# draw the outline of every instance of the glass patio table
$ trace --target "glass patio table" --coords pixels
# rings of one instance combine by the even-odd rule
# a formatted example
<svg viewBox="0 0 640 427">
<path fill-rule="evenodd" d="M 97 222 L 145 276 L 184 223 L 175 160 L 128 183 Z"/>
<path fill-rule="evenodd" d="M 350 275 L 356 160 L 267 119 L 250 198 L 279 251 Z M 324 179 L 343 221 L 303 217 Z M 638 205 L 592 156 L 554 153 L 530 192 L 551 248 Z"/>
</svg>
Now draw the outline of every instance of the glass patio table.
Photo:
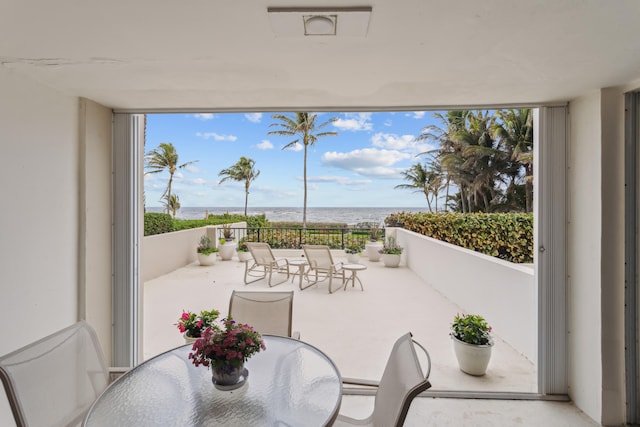
<svg viewBox="0 0 640 427">
<path fill-rule="evenodd" d="M 214 387 L 210 370 L 204 367 L 195 367 L 188 358 L 192 344 L 185 345 L 161 354 L 140 364 L 112 383 L 91 407 L 83 422 L 83 426 L 120 426 L 322 426 L 331 425 L 337 416 L 341 402 L 342 384 L 340 373 L 331 359 L 315 347 L 298 340 L 284 337 L 264 335 L 266 350 L 256 354 L 245 363 L 248 373 L 246 381 L 242 387 L 229 391 L 218 390 Z"/>
</svg>

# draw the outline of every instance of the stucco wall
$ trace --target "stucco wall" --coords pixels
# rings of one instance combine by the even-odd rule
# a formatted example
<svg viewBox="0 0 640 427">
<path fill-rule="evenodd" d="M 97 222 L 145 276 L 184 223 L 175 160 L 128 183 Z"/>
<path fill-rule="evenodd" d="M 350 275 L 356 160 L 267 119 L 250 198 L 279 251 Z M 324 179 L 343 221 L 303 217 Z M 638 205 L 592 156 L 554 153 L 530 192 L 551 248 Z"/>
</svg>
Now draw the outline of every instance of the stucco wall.
<svg viewBox="0 0 640 427">
<path fill-rule="evenodd" d="M 479 314 L 485 317 L 496 333 L 533 362 L 537 362 L 537 302 L 533 268 L 529 266 L 514 264 L 402 229 L 398 229 L 390 232 L 397 235 L 397 240 L 405 249 L 403 262 L 427 283 L 437 289 L 448 298 L 458 304 L 468 313 Z"/>
<path fill-rule="evenodd" d="M 567 264 L 568 276 L 568 311 L 569 393 L 577 405 L 594 420 L 601 420 L 602 391 L 601 322 L 601 253 L 602 219 L 601 122 L 600 92 L 595 92 L 570 102 L 570 140 L 568 181 L 569 197 L 567 244 L 568 250 Z"/>
<path fill-rule="evenodd" d="M 0 242 L 0 283 L 2 296 L 0 303 L 0 354 L 5 354 L 75 322 L 77 317 L 78 245 L 78 100 L 18 75 L 0 66 L 0 140 L 3 160 L 0 175 L 4 205 L 0 212 L 1 235 Z M 0 425 L 13 425 L 3 392 L 0 392 Z"/>
</svg>

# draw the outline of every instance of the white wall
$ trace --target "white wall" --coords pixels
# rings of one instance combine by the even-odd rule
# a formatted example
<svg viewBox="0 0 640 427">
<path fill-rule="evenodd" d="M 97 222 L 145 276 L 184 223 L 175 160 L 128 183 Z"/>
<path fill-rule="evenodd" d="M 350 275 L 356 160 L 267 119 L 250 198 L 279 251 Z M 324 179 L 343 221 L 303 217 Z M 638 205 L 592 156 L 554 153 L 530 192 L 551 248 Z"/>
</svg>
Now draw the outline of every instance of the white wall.
<svg viewBox="0 0 640 427">
<path fill-rule="evenodd" d="M 537 301 L 533 266 L 515 264 L 401 229 L 397 229 L 391 232 L 396 234 L 398 242 L 404 247 L 403 262 L 427 283 L 435 288 L 469 313 L 482 315 L 493 328 L 494 332 L 534 363 L 537 363 Z"/>
<path fill-rule="evenodd" d="M 2 164 L 0 175 L 4 203 L 0 213 L 0 285 L 1 289 L 0 310 L 0 356 L 75 322 L 77 317 L 78 245 L 78 99 L 65 95 L 18 75 L 11 70 L 0 67 L 0 137 Z M 11 425 L 9 410 L 0 403 L 0 425 Z M 0 392 L 0 402 L 4 402 L 5 396 Z"/>
<path fill-rule="evenodd" d="M 598 91 L 574 100 L 570 104 L 570 126 L 571 126 L 568 175 L 569 197 L 567 244 L 568 250 L 567 266 L 568 274 L 568 303 L 569 393 L 577 405 L 594 420 L 601 420 L 602 391 L 601 324 L 601 247 L 602 225 L 601 122 L 600 95 Z"/>
</svg>

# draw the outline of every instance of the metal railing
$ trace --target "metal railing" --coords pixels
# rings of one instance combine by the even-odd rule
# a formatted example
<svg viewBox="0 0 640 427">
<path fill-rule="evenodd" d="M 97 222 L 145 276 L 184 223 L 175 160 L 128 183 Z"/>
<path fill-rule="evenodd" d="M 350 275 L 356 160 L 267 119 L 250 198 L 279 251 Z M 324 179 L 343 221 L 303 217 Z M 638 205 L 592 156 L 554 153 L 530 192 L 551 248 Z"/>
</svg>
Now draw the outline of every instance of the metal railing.
<svg viewBox="0 0 640 427">
<path fill-rule="evenodd" d="M 243 238 L 247 241 L 254 242 L 265 242 L 275 249 L 300 249 L 302 245 L 309 244 L 327 245 L 332 249 L 344 249 L 353 245 L 357 245 L 364 249 L 365 244 L 370 241 L 371 229 L 365 228 L 309 228 L 305 229 L 299 228 L 271 228 L 262 227 L 258 228 L 231 228 L 232 236 Z M 379 228 L 379 239 L 384 241 L 385 235 L 385 229 Z M 218 229 L 219 238 L 223 238 L 223 229 Z"/>
</svg>

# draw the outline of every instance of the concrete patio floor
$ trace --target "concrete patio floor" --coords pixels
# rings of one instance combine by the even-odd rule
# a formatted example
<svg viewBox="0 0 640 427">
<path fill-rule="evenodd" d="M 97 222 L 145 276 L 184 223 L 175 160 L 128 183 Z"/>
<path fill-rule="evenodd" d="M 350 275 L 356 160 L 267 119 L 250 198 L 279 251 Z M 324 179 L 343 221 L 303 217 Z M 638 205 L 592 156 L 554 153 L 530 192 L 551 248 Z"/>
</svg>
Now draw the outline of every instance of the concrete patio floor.
<svg viewBox="0 0 640 427">
<path fill-rule="evenodd" d="M 301 339 L 321 349 L 335 362 L 342 376 L 378 380 L 381 376 L 391 348 L 397 338 L 408 331 L 430 352 L 432 363 L 431 377 L 432 391 L 475 391 L 535 393 L 537 377 L 535 365 L 500 338 L 498 331 L 494 333 L 495 344 L 487 375 L 480 377 L 469 376 L 459 370 L 448 332 L 454 315 L 464 310 L 425 283 L 408 268 L 385 268 L 381 262 L 369 262 L 366 257 L 360 262 L 368 267 L 357 274 L 364 286 L 364 293 L 358 286 L 328 294 L 326 281 L 301 291 L 298 287 L 298 276 L 270 289 L 265 279 L 249 285 L 243 284 L 244 264 L 235 260 L 217 262 L 214 266 L 204 267 L 194 263 L 144 283 L 143 306 L 143 359 L 185 343 L 175 324 L 183 309 L 197 311 L 214 308 L 226 315 L 232 290 L 294 290 L 293 329 L 301 333 Z M 450 423 L 425 424 L 423 417 L 441 410 L 464 418 L 464 413 L 490 415 L 494 406 L 500 415 L 503 405 L 514 408 L 513 419 L 503 425 L 544 425 L 516 422 L 518 411 L 530 411 L 535 422 L 536 407 L 541 405 L 551 411 L 549 417 L 567 416 L 563 425 L 596 425 L 570 403 L 419 398 L 412 406 L 406 425 L 484 425 L 458 423 L 449 418 Z M 373 399 L 369 397 L 347 396 L 340 411 L 353 416 L 363 416 L 370 412 Z M 343 258 L 334 256 L 336 261 L 347 261 Z M 301 254 L 288 259 L 301 258 Z"/>
</svg>

